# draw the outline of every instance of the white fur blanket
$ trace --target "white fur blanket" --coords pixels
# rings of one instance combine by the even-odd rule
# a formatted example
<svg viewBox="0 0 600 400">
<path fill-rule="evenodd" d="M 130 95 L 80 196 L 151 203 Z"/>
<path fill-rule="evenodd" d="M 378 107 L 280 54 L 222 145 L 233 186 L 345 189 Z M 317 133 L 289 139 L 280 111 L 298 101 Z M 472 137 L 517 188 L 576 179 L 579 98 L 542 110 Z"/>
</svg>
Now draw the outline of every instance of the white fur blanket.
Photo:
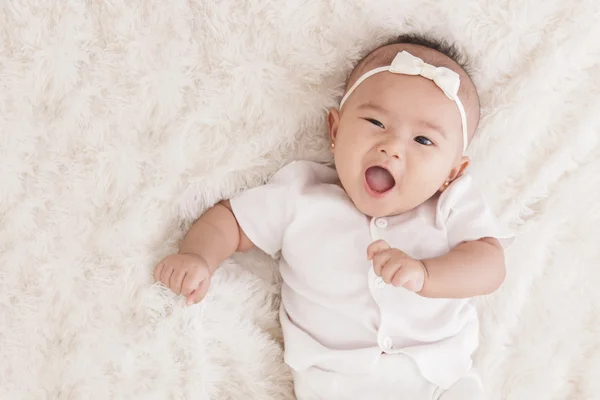
<svg viewBox="0 0 600 400">
<path fill-rule="evenodd" d="M 478 301 L 482 320 L 482 343 L 475 360 L 494 399 L 600 399 L 600 290 L 600 247 L 600 4 L 593 0 L 427 0 L 336 1 L 332 0 L 235 0 L 119 1 L 8 0 L 0 3 L 0 399 L 293 399 L 289 372 L 282 362 L 282 348 L 277 320 L 278 277 L 274 262 L 259 253 L 244 255 L 220 268 L 205 303 L 186 309 L 181 299 L 151 282 L 153 263 L 175 249 L 188 224 L 214 202 L 259 183 L 292 158 L 327 160 L 324 108 L 337 104 L 349 68 L 368 50 L 400 32 L 425 32 L 454 40 L 470 58 L 485 110 L 481 128 L 470 150 L 474 170 L 499 216 L 513 226 L 519 235 L 508 253 L 508 278 L 500 291 Z"/>
</svg>

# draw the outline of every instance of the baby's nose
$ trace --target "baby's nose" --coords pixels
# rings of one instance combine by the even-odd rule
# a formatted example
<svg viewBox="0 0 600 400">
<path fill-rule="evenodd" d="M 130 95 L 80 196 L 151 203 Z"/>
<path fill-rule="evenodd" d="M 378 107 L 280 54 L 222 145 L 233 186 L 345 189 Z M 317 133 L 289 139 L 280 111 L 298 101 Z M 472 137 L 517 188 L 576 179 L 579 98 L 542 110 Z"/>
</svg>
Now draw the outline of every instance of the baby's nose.
<svg viewBox="0 0 600 400">
<path fill-rule="evenodd" d="M 403 147 L 398 140 L 392 140 L 382 143 L 379 147 L 379 152 L 383 153 L 389 157 L 392 157 L 398 159 L 402 158 Z"/>
</svg>

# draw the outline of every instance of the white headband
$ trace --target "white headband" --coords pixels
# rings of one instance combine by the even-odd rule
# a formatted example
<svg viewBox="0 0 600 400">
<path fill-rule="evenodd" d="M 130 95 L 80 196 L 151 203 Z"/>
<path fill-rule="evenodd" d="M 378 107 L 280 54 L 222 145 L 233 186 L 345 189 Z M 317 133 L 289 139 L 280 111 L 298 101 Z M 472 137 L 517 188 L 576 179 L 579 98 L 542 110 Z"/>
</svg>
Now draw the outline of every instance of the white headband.
<svg viewBox="0 0 600 400">
<path fill-rule="evenodd" d="M 366 79 L 378 73 L 387 71 L 398 74 L 415 75 L 419 75 L 433 81 L 444 93 L 447 97 L 455 102 L 460 112 L 463 135 L 463 152 L 466 151 L 468 144 L 468 138 L 466 116 L 464 108 L 458 96 L 458 92 L 460 85 L 460 77 L 456 72 L 444 67 L 437 67 L 426 63 L 421 59 L 405 51 L 398 53 L 390 65 L 374 69 L 367 72 L 360 77 L 347 92 L 340 102 L 340 110 L 348 98 L 357 87 Z"/>
</svg>

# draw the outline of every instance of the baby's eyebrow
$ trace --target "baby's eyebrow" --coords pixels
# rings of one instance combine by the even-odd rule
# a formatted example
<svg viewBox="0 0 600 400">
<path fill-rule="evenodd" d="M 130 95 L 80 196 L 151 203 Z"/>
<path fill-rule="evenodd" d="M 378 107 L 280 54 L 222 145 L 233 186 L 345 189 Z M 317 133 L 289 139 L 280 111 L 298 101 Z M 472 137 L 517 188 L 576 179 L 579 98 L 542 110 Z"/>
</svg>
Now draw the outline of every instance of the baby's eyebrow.
<svg viewBox="0 0 600 400">
<path fill-rule="evenodd" d="M 361 104 L 358 108 L 360 110 L 369 109 L 385 114 L 389 114 L 389 112 L 384 108 L 378 105 L 371 102 Z"/>
<path fill-rule="evenodd" d="M 424 120 L 420 120 L 417 122 L 421 125 L 426 127 L 439 133 L 446 139 L 447 139 L 447 137 L 445 131 L 438 125 L 430 121 Z"/>
</svg>

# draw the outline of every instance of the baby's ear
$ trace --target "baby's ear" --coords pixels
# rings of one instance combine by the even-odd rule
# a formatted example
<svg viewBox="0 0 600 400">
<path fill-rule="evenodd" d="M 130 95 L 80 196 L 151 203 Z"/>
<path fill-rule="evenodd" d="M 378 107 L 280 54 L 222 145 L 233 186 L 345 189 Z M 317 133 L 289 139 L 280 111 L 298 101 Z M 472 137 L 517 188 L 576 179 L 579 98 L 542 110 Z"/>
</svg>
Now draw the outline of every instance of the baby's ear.
<svg viewBox="0 0 600 400">
<path fill-rule="evenodd" d="M 439 190 L 442 193 L 453 181 L 461 176 L 469 165 L 470 161 L 469 157 L 463 155 L 459 164 L 454 168 L 450 172 L 445 182 L 444 182 Z"/>
<path fill-rule="evenodd" d="M 332 108 L 328 110 L 328 114 L 327 118 L 328 122 L 328 127 L 330 142 L 332 145 L 336 142 L 335 141 L 337 134 L 339 123 L 339 112 L 336 108 Z"/>
</svg>

